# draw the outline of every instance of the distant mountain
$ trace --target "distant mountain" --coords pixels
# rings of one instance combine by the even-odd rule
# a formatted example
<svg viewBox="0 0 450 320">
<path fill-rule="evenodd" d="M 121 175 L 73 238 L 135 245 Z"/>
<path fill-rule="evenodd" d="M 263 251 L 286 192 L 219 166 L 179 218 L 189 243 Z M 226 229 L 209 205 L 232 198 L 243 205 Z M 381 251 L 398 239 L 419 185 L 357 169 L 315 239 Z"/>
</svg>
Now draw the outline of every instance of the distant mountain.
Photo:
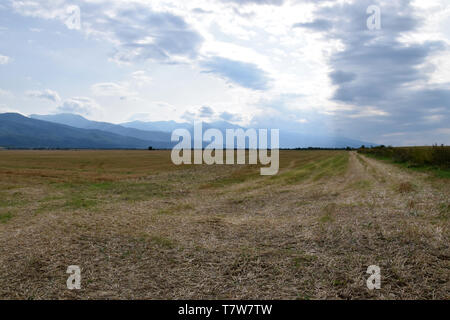
<svg viewBox="0 0 450 320">
<path fill-rule="evenodd" d="M 171 133 L 176 129 L 186 129 L 193 133 L 193 124 L 185 122 L 165 121 L 148 122 L 136 121 L 125 123 L 120 124 L 125 127 L 138 129 L 143 130 L 154 130 Z M 206 130 L 210 128 L 220 129 L 223 133 L 227 129 L 231 129 L 244 128 L 225 121 L 210 122 L 212 123 L 203 122 L 203 130 Z"/>
<path fill-rule="evenodd" d="M 57 114 L 53 115 L 30 115 L 30 118 L 63 124 L 82 129 L 94 129 L 114 133 L 119 135 L 137 138 L 143 140 L 162 142 L 170 142 L 171 134 L 157 130 L 143 130 L 135 128 L 103 122 L 91 121 L 79 115 L 71 114 Z"/>
<path fill-rule="evenodd" d="M 92 121 L 80 116 L 72 114 L 42 115 L 33 115 L 29 118 L 16 114 L 0 114 L 0 147 L 37 148 L 125 148 L 148 148 L 148 147 L 168 149 L 173 147 L 177 142 L 173 143 L 170 141 L 172 131 L 179 128 L 184 128 L 191 132 L 191 145 L 194 146 L 193 125 L 186 122 L 178 123 L 174 121 L 143 122 L 139 121 L 130 122 L 119 125 L 103 122 Z M 305 148 L 309 147 L 332 148 L 359 147 L 363 145 L 370 146 L 376 144 L 342 137 L 321 135 L 309 135 L 280 129 L 280 148 Z M 220 130 L 223 134 L 225 145 L 226 135 L 226 129 L 247 129 L 225 121 L 218 121 L 209 123 L 203 122 L 203 131 L 212 128 Z M 210 142 L 203 142 L 203 147 L 207 146 Z"/>
<path fill-rule="evenodd" d="M 299 133 L 280 130 L 280 144 L 284 148 L 306 148 L 310 147 L 325 148 L 347 148 L 345 147 L 358 148 L 363 145 L 368 146 L 376 146 L 377 144 L 362 141 L 343 137 L 335 136 L 313 135 L 303 134 Z"/>
<path fill-rule="evenodd" d="M 75 148 L 98 149 L 113 149 L 130 148 L 143 149 L 152 146 L 156 148 L 171 147 L 168 143 L 153 141 L 147 141 L 131 137 L 124 136 L 99 130 L 86 129 L 82 129 L 46 121 L 29 118 L 16 113 L 0 114 L 0 147 L 27 148 Z"/>
<path fill-rule="evenodd" d="M 315 135 L 310 135 L 284 130 L 281 127 L 280 132 L 280 148 L 306 148 L 310 147 L 329 148 L 342 148 L 349 147 L 356 148 L 362 145 L 369 146 L 376 146 L 376 144 L 348 138 L 335 136 Z M 135 122 L 121 123 L 122 126 L 144 130 L 156 130 L 170 132 L 176 129 L 181 128 L 188 129 L 193 136 L 193 125 L 189 123 L 178 123 L 174 121 L 165 121 L 151 122 L 133 121 Z M 236 129 L 241 128 L 245 130 L 246 128 L 224 121 L 219 121 L 210 123 L 204 122 L 203 125 L 203 131 L 212 128 L 220 130 L 223 134 L 225 139 L 226 129 Z M 208 144 L 204 144 L 205 147 Z"/>
<path fill-rule="evenodd" d="M 152 131 L 172 132 L 176 129 L 186 129 L 191 130 L 193 124 L 187 123 L 180 123 L 173 121 L 160 121 L 150 122 L 136 121 L 131 122 L 123 123 L 120 125 L 128 128 L 132 128 L 141 130 Z"/>
</svg>

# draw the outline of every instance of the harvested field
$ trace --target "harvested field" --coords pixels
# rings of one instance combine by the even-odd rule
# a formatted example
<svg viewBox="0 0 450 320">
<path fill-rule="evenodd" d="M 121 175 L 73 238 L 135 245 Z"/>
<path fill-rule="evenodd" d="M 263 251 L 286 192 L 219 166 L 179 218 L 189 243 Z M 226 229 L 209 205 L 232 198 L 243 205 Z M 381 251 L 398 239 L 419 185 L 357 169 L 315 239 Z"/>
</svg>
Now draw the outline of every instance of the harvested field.
<svg viewBox="0 0 450 320">
<path fill-rule="evenodd" d="M 0 299 L 327 299 L 450 299 L 450 259 L 449 240 L 450 181 L 424 172 L 412 171 L 352 152 L 340 151 L 280 151 L 280 173 L 275 176 L 259 176 L 259 166 L 241 165 L 172 165 L 169 151 L 0 151 Z M 82 289 L 71 291 L 66 286 L 68 265 L 79 265 L 82 270 Z M 367 269 L 371 264 L 381 267 L 381 289 L 371 291 L 366 287 Z"/>
</svg>

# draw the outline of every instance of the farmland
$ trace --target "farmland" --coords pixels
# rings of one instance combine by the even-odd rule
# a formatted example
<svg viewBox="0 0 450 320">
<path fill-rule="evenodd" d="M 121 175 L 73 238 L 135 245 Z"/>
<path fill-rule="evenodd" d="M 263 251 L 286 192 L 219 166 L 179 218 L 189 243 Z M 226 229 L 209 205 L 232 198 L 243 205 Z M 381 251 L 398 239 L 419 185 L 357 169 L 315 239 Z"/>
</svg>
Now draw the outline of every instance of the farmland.
<svg viewBox="0 0 450 320">
<path fill-rule="evenodd" d="M 340 299 L 449 299 L 450 284 L 449 242 L 450 184 L 448 179 L 430 173 L 411 170 L 353 152 L 341 151 L 280 151 L 280 172 L 274 176 L 261 176 L 257 165 L 172 165 L 169 151 L 0 151 L 0 299 Z M 82 289 L 71 291 L 66 286 L 68 265 L 80 265 L 82 272 Z M 377 264 L 381 270 L 381 289 L 370 291 L 366 285 L 366 268 Z"/>
</svg>

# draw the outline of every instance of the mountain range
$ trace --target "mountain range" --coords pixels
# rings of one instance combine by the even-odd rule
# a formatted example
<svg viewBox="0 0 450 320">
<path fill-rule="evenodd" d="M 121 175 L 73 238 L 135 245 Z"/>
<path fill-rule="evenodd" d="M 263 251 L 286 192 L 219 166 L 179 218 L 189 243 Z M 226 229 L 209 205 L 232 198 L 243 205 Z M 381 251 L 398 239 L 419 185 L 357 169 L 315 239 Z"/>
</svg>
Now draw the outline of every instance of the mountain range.
<svg viewBox="0 0 450 320">
<path fill-rule="evenodd" d="M 173 121 L 146 122 L 138 121 L 116 124 L 88 120 L 80 115 L 70 114 L 40 115 L 32 115 L 28 117 L 15 113 L 0 114 L 0 146 L 8 148 L 68 148 L 91 149 L 146 149 L 150 146 L 154 148 L 168 149 L 173 147 L 175 143 L 170 141 L 172 131 L 179 128 L 183 128 L 193 132 L 193 124 L 185 122 L 180 123 Z M 362 145 L 368 146 L 377 144 L 341 137 L 320 135 L 308 135 L 280 130 L 280 148 L 310 147 L 331 148 L 360 147 Z M 219 129 L 225 135 L 226 129 L 246 128 L 224 121 L 203 123 L 203 130 L 211 128 Z"/>
</svg>

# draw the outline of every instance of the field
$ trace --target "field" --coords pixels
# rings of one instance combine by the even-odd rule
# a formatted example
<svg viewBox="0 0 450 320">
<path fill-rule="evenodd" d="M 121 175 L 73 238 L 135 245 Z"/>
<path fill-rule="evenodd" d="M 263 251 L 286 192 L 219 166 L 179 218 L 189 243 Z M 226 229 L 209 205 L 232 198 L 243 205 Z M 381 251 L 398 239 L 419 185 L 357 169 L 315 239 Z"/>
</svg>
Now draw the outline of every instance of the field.
<svg viewBox="0 0 450 320">
<path fill-rule="evenodd" d="M 450 254 L 449 245 L 450 181 L 426 172 L 418 172 L 383 162 L 355 152 L 339 151 L 280 151 L 280 173 L 275 176 L 259 176 L 259 166 L 226 165 L 214 166 L 200 165 L 176 166 L 171 163 L 169 151 L 0 151 L 0 299 L 340 299 L 450 299 Z M 82 270 L 82 290 L 68 290 L 66 269 L 68 265 L 79 265 Z M 381 267 L 381 289 L 371 291 L 366 287 L 367 269 L 371 264 Z"/>
</svg>

